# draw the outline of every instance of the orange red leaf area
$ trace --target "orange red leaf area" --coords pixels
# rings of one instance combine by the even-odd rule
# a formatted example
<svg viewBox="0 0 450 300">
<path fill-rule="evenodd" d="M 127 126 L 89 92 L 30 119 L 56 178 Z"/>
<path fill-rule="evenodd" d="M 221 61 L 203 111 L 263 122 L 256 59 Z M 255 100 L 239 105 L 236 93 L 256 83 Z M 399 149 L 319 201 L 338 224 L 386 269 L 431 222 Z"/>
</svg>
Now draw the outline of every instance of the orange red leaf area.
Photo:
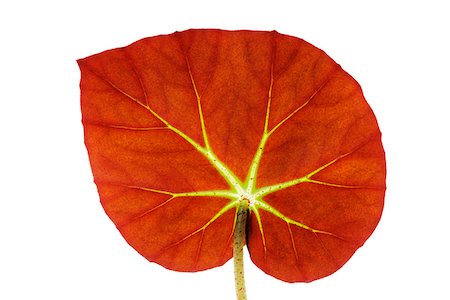
<svg viewBox="0 0 450 300">
<path fill-rule="evenodd" d="M 252 261 L 266 273 L 287 282 L 310 281 L 329 275 L 341 267 L 373 232 L 382 214 L 385 186 L 385 160 L 380 131 L 373 113 L 364 98 L 358 83 L 321 50 L 300 39 L 273 32 L 190 30 L 167 35 L 143 39 L 126 47 L 108 51 L 79 60 L 81 71 L 81 104 L 86 143 L 95 180 L 103 207 L 129 244 L 149 260 L 170 269 L 181 271 L 198 271 L 220 266 L 232 257 L 232 244 L 238 206 L 245 202 L 250 212 L 247 225 L 247 244 Z"/>
</svg>

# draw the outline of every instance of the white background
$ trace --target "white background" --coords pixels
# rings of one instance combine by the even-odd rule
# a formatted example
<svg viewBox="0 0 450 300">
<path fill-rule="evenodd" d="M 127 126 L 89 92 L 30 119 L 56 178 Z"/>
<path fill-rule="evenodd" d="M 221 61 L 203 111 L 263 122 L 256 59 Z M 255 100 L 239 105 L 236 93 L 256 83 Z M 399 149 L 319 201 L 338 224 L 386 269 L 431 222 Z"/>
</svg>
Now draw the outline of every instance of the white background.
<svg viewBox="0 0 450 300">
<path fill-rule="evenodd" d="M 144 37 L 192 28 L 250 29 L 273 30 L 300 37 L 323 49 L 359 82 L 379 121 L 387 157 L 388 175 L 385 211 L 380 224 L 373 235 L 345 266 L 333 275 L 309 284 L 287 284 L 262 273 L 246 258 L 246 275 L 249 300 L 264 299 L 450 299 L 449 279 L 450 183 L 449 141 L 450 33 L 449 8 L 444 1 L 347 1 L 221 1 L 96 1 L 1 1 L 0 10 L 0 299 L 234 299 L 233 269 L 230 262 L 220 268 L 198 273 L 177 273 L 148 262 L 127 245 L 101 208 L 84 147 L 79 102 L 79 70 L 75 60 L 108 49 L 126 45 Z"/>
</svg>

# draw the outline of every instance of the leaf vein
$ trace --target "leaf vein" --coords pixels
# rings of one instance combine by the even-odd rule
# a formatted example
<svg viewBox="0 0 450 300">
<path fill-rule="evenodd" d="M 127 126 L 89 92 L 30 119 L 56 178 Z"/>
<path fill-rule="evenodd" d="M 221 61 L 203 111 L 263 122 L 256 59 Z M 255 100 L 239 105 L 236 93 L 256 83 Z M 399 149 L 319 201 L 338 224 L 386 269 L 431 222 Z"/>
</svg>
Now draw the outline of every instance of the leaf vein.
<svg viewBox="0 0 450 300">
<path fill-rule="evenodd" d="M 170 244 L 162 249 L 162 251 L 164 251 L 178 245 L 188 239 L 205 229 L 216 220 L 226 212 L 231 209 L 238 206 L 240 201 L 236 200 L 232 201 L 225 206 L 217 213 L 207 222 L 201 227 L 198 229 L 187 235 L 178 241 L 174 243 Z"/>
<path fill-rule="evenodd" d="M 209 150 L 210 146 L 206 130 L 205 122 L 201 103 L 201 98 L 198 91 L 193 75 L 191 67 L 188 59 L 186 55 L 185 57 L 186 63 L 189 75 L 194 92 L 196 97 L 199 116 L 202 133 L 206 149 Z"/>
<path fill-rule="evenodd" d="M 327 85 L 332 78 L 334 74 L 338 69 L 335 69 L 319 86 L 309 97 L 305 102 L 293 111 L 276 125 L 268 132 L 269 137 L 271 135 L 281 126 L 295 115 L 310 103 L 313 98 Z"/>
</svg>

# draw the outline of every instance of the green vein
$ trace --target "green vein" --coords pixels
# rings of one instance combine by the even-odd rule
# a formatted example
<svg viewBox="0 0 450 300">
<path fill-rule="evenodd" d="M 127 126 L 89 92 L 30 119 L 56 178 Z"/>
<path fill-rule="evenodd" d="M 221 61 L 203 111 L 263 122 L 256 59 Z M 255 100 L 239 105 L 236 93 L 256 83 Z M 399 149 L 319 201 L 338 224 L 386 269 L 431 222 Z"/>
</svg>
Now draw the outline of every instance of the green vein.
<svg viewBox="0 0 450 300">
<path fill-rule="evenodd" d="M 272 63 L 270 74 L 270 83 L 268 93 L 268 97 L 265 117 L 263 133 L 257 150 L 255 154 L 251 163 L 250 169 L 246 179 L 246 189 L 247 193 L 251 193 L 254 191 L 256 184 L 256 178 L 259 166 L 266 143 L 269 137 L 268 128 L 270 112 L 271 103 L 272 99 L 273 79 L 273 65 Z"/>
<path fill-rule="evenodd" d="M 369 186 L 349 185 L 345 185 L 334 183 L 329 183 L 321 181 L 311 179 L 312 176 L 316 174 L 330 166 L 343 158 L 355 152 L 357 149 L 351 151 L 341 155 L 332 160 L 316 169 L 305 176 L 299 178 L 284 182 L 264 187 L 257 190 L 254 194 L 254 198 L 260 198 L 268 194 L 275 192 L 303 183 L 310 183 L 326 185 L 335 187 L 344 188 L 374 188 Z"/>
<path fill-rule="evenodd" d="M 275 132 L 278 128 L 291 118 L 301 110 L 307 105 L 310 103 L 310 102 L 323 88 L 331 79 L 332 76 L 330 75 L 312 94 L 305 102 L 296 109 L 293 111 L 286 117 L 282 120 L 268 132 L 269 136 Z"/>
<path fill-rule="evenodd" d="M 325 231 L 312 228 L 302 223 L 296 221 L 286 216 L 265 202 L 261 200 L 259 200 L 254 203 L 255 209 L 254 207 L 253 211 L 257 211 L 258 207 L 259 208 L 268 212 L 286 222 L 289 224 L 294 225 L 298 227 L 309 231 L 315 233 L 323 234 L 333 236 L 341 239 L 343 239 L 338 236 L 330 232 Z"/>
<path fill-rule="evenodd" d="M 239 205 L 239 200 L 235 200 L 230 202 L 219 210 L 212 218 L 201 227 L 198 229 L 187 235 L 178 241 L 167 246 L 162 249 L 162 251 L 164 251 L 181 243 L 200 232 L 204 230 L 211 224 L 229 210 L 233 208 L 237 208 Z"/>
<path fill-rule="evenodd" d="M 226 190 L 215 190 L 201 191 L 187 192 L 177 193 L 161 190 L 143 187 L 137 186 L 127 185 L 123 185 L 126 187 L 156 193 L 164 194 L 176 197 L 221 197 L 233 199 L 235 199 L 240 196 L 234 192 Z"/>
<path fill-rule="evenodd" d="M 121 47 L 122 51 L 127 58 L 133 71 L 135 74 L 138 80 L 142 91 L 144 95 L 145 102 L 148 107 L 149 103 L 146 89 L 145 88 L 142 79 L 133 62 L 132 58 L 129 54 L 127 50 L 126 49 L 128 48 L 122 48 Z"/>
<path fill-rule="evenodd" d="M 161 203 L 149 209 L 144 212 L 137 215 L 117 226 L 119 228 L 123 227 L 140 219 L 148 215 L 158 209 L 164 206 L 173 200 L 177 198 L 188 197 L 220 197 L 232 199 L 236 199 L 238 196 L 237 194 L 230 191 L 221 190 L 199 191 L 193 192 L 175 193 L 167 191 L 137 186 L 133 186 L 123 185 L 125 187 L 133 189 L 136 189 L 148 192 L 161 194 L 171 196 Z M 233 201 L 229 202 L 232 203 Z"/>
<path fill-rule="evenodd" d="M 201 102 L 201 98 L 198 92 L 194 78 L 192 72 L 188 58 L 187 59 L 187 55 L 185 58 L 191 82 L 196 96 L 198 109 L 201 126 L 202 132 L 203 137 L 206 149 L 209 150 L 211 149 L 208 139 L 202 108 Z"/>
<path fill-rule="evenodd" d="M 269 194 L 282 190 L 295 185 L 309 181 L 310 180 L 306 176 L 297 179 L 281 183 L 268 186 L 266 186 L 257 190 L 254 195 L 257 199 Z"/>
<path fill-rule="evenodd" d="M 355 149 L 346 153 L 342 154 L 338 156 L 334 159 L 332 160 L 320 167 L 308 174 L 307 177 L 309 178 L 323 170 L 338 161 L 342 159 L 355 152 L 359 147 Z"/>
<path fill-rule="evenodd" d="M 262 224 L 261 217 L 257 208 L 256 205 L 259 201 L 250 206 L 251 211 L 254 213 L 257 221 L 259 230 L 261 235 L 262 242 L 264 253 L 264 260 L 266 257 L 267 248 L 266 245 L 266 240 Z"/>
</svg>

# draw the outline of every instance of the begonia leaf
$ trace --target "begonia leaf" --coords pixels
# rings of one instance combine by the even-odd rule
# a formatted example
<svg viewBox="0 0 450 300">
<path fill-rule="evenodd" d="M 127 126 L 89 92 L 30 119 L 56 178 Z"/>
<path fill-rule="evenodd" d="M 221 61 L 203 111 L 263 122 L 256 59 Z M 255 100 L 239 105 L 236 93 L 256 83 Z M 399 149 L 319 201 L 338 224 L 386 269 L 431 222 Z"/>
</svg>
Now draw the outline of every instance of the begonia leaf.
<svg viewBox="0 0 450 300">
<path fill-rule="evenodd" d="M 190 30 L 143 39 L 126 47 L 114 49 L 79 60 L 81 71 L 81 102 L 86 144 L 94 177 L 103 207 L 127 242 L 144 257 L 169 269 L 180 271 L 199 271 L 223 265 L 233 256 L 233 235 L 238 205 L 245 200 L 250 211 L 247 226 L 247 245 L 252 261 L 266 273 L 288 282 L 310 281 L 332 274 L 345 263 L 373 232 L 381 216 L 384 200 L 386 170 L 380 130 L 358 83 L 324 52 L 301 39 L 272 32 L 205 30 Z"/>
</svg>

